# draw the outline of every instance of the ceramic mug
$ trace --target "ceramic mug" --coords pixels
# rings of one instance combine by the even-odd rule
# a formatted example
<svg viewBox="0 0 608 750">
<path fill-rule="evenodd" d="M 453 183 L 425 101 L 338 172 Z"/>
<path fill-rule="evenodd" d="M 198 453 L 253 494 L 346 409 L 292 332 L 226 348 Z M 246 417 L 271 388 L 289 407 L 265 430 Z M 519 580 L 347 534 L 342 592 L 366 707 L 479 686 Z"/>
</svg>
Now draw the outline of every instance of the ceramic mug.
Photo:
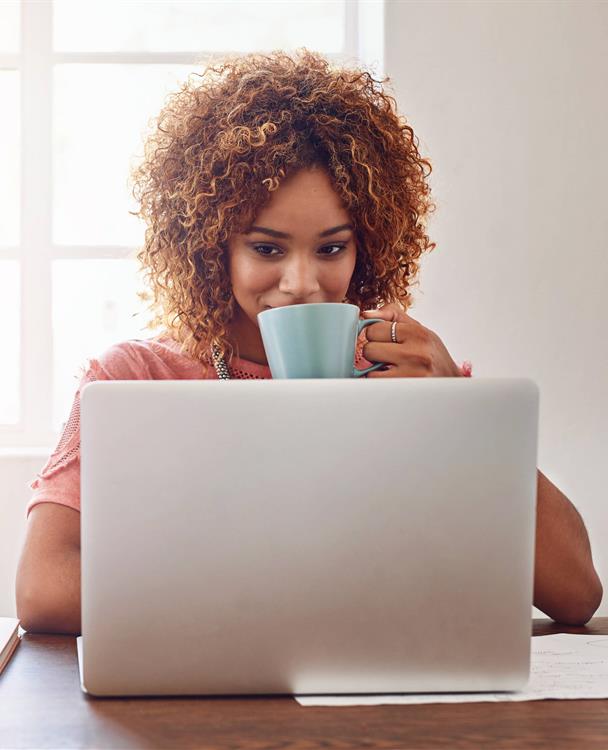
<svg viewBox="0 0 608 750">
<path fill-rule="evenodd" d="M 265 351 L 273 378 L 347 378 L 360 377 L 380 368 L 385 363 L 377 363 L 361 371 L 353 366 L 357 338 L 364 327 L 376 322 L 384 322 L 380 319 L 360 319 L 360 311 L 357 306 L 345 303 L 309 303 L 278 307 L 263 311 L 257 315 Z"/>
</svg>

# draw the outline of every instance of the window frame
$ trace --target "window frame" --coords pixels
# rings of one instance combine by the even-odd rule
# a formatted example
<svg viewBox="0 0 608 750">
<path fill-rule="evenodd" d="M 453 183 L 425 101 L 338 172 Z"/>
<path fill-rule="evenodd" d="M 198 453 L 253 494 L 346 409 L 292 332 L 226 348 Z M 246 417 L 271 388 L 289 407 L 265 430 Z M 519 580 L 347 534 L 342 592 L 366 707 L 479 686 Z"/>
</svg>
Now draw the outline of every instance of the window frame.
<svg viewBox="0 0 608 750">
<path fill-rule="evenodd" d="M 54 446 L 59 436 L 52 427 L 53 387 L 52 262 L 61 259 L 127 259 L 133 257 L 134 247 L 85 245 L 67 246 L 54 244 L 52 240 L 52 145 L 53 70 L 55 65 L 68 63 L 127 64 L 181 63 L 195 65 L 205 52 L 116 52 L 75 53 L 54 52 L 52 48 L 53 1 L 20 0 L 20 51 L 16 53 L 0 53 L 0 70 L 17 70 L 20 74 L 19 86 L 20 102 L 20 233 L 18 246 L 0 246 L 0 260 L 15 260 L 19 262 L 20 294 L 20 367 L 19 387 L 20 419 L 15 425 L 0 424 L 0 451 L 46 451 Z M 384 0 L 345 0 L 345 48 L 341 54 L 326 54 L 329 59 L 344 57 L 373 68 L 376 74 L 383 75 L 384 53 Z"/>
</svg>

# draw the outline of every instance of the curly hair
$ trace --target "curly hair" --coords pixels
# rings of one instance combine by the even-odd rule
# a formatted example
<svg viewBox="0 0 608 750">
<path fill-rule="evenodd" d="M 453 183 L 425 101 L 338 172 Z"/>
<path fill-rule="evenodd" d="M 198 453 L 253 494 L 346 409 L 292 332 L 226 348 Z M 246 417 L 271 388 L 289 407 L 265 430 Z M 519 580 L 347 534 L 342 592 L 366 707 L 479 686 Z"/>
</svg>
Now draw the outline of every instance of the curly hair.
<svg viewBox="0 0 608 750">
<path fill-rule="evenodd" d="M 132 171 L 133 193 L 146 226 L 144 245 L 137 255 L 152 294 L 141 295 L 155 315 L 148 328 L 162 324 L 193 358 L 208 362 L 213 345 L 230 361 L 235 351 L 229 339 L 229 325 L 236 309 L 227 268 L 227 239 L 234 233 L 245 232 L 285 178 L 301 168 L 323 166 L 351 218 L 357 245 L 356 263 L 345 300 L 363 308 L 396 301 L 406 309 L 411 305 L 410 288 L 418 274 L 420 254 L 435 247 L 425 232 L 426 216 L 435 210 L 426 178 L 432 172 L 430 161 L 421 158 L 413 128 L 397 113 L 395 99 L 382 89 L 389 78 L 378 80 L 364 69 L 333 66 L 322 56 L 303 48 L 292 54 L 279 51 L 213 58 L 200 73 L 191 73 L 181 89 L 168 97 L 145 143 L 143 161 Z"/>
</svg>

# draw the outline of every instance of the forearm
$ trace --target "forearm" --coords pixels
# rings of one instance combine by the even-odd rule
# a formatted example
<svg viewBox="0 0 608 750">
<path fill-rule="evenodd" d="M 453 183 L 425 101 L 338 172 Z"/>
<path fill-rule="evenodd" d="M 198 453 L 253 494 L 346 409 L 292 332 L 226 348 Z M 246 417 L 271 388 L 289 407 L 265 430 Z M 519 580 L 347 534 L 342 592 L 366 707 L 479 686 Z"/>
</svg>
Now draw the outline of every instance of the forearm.
<svg viewBox="0 0 608 750">
<path fill-rule="evenodd" d="M 589 539 L 582 519 L 568 498 L 539 471 L 537 482 L 537 501 L 534 591 L 534 605 L 558 622 L 575 625 L 583 624 L 590 619 L 599 606 L 602 596 L 602 586 L 593 564 Z"/>
<path fill-rule="evenodd" d="M 54 553 L 45 566 L 43 580 L 38 576 L 30 575 L 27 570 L 19 569 L 17 579 L 17 615 L 23 627 L 27 632 L 80 634 L 81 630 L 80 549 L 74 548 Z"/>
</svg>

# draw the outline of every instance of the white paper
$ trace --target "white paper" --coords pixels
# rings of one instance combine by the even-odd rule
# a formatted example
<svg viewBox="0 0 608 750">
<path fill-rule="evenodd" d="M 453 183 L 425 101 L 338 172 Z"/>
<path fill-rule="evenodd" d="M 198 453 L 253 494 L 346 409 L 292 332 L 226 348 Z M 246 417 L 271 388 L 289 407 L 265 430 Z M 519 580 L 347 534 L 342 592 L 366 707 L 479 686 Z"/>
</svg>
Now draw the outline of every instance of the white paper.
<svg viewBox="0 0 608 750">
<path fill-rule="evenodd" d="M 525 701 L 548 699 L 599 699 L 608 697 L 608 636 L 563 634 L 532 637 L 530 679 L 524 690 L 515 692 L 446 694 L 418 694 L 331 696 L 327 695 L 311 696 L 294 696 L 302 706 L 348 706 L 394 704 L 452 703 L 479 702 Z"/>
</svg>

